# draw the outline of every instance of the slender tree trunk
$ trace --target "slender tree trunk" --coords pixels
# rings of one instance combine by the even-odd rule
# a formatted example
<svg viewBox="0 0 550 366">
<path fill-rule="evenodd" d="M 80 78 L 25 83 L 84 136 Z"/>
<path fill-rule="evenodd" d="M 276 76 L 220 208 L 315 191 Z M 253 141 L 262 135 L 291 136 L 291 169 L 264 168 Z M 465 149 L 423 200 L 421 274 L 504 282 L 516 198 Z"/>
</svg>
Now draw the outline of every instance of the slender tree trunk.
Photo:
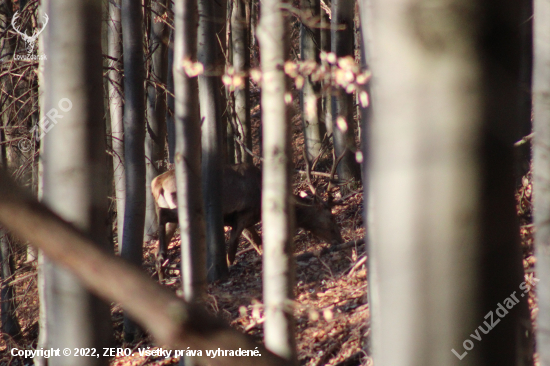
<svg viewBox="0 0 550 366">
<path fill-rule="evenodd" d="M 206 230 L 208 280 L 212 282 L 227 276 L 228 274 L 223 226 L 222 203 L 223 154 L 223 132 L 221 100 L 222 96 L 221 80 L 220 76 L 223 71 L 225 61 L 216 35 L 223 34 L 226 6 L 224 1 L 214 2 L 207 0 L 199 0 L 198 60 L 203 64 L 206 73 L 198 77 L 200 107 L 202 126 L 202 188 L 204 199 Z"/>
<path fill-rule="evenodd" d="M 282 67 L 289 56 L 289 45 L 285 19 L 281 10 L 282 0 L 263 0 L 258 35 L 262 57 L 261 66 L 263 73 L 262 90 L 262 122 L 264 126 L 263 143 L 263 151 L 264 161 L 263 165 L 262 214 L 263 221 L 270 224 L 263 227 L 264 246 L 263 265 L 263 291 L 265 310 L 264 336 L 266 347 L 280 356 L 288 359 L 291 364 L 297 364 L 294 331 L 294 321 L 292 311 L 288 309 L 287 304 L 293 297 L 294 276 L 293 247 L 293 205 L 291 199 L 291 166 L 290 121 L 285 96 L 288 91 L 288 84 Z"/>
<path fill-rule="evenodd" d="M 125 93 L 124 116 L 124 128 L 126 187 L 126 201 L 122 250 L 122 257 L 131 263 L 140 266 L 142 261 L 143 251 L 143 238 L 146 200 L 145 195 L 145 153 L 144 149 L 145 135 L 144 75 L 143 40 L 143 16 L 141 2 L 129 0 L 122 0 L 121 17 L 123 40 L 124 64 L 124 87 Z M 125 317 L 124 327 L 125 339 L 130 342 L 137 334 L 138 330 L 135 325 L 129 318 Z"/>
<path fill-rule="evenodd" d="M 0 227 L 0 252 L 1 274 L 0 274 L 2 282 L 0 299 L 2 302 L 0 308 L 3 338 L 7 343 L 11 338 L 16 337 L 20 334 L 21 330 L 15 312 L 16 305 L 15 303 L 14 290 L 9 282 L 13 280 L 12 276 L 14 268 L 13 265 L 13 257 L 12 246 L 10 242 L 9 234 Z"/>
<path fill-rule="evenodd" d="M 259 66 L 259 49 L 257 39 L 257 29 L 259 18 L 260 8 L 260 4 L 259 0 L 250 0 L 250 29 L 249 27 L 250 32 L 249 43 L 252 55 L 251 67 L 255 67 Z"/>
<path fill-rule="evenodd" d="M 48 340 L 47 325 L 48 304 L 46 297 L 46 272 L 47 261 L 43 252 L 39 250 L 38 253 L 37 264 L 37 288 L 39 299 L 39 335 L 37 343 L 37 348 L 47 349 L 49 344 Z M 48 366 L 48 359 L 41 356 L 36 356 L 33 361 L 35 366 Z"/>
<path fill-rule="evenodd" d="M 304 88 L 301 91 L 300 97 L 302 117 L 304 132 L 305 148 L 307 153 L 307 157 L 310 162 L 318 156 L 320 152 L 324 131 L 321 127 L 320 121 L 321 109 L 320 83 L 312 81 L 311 75 L 305 78 Z M 301 60 L 319 63 L 320 45 L 321 47 L 320 29 L 317 27 L 309 27 L 305 24 L 301 22 Z M 319 0 L 301 0 L 302 16 L 313 22 L 320 17 L 320 4 Z"/>
<path fill-rule="evenodd" d="M 434 7 L 412 0 L 388 1 L 373 1 L 373 12 L 368 18 L 374 28 L 373 87 L 375 105 L 371 144 L 371 189 L 375 215 L 370 254 L 369 286 L 373 326 L 374 361 L 378 366 L 418 364 L 427 365 L 489 364 L 507 365 L 528 364 L 528 349 L 524 348 L 527 298 L 522 287 L 523 271 L 514 198 L 514 172 L 513 145 L 517 124 L 518 75 L 519 71 L 518 2 L 446 2 Z M 498 319 L 498 327 L 486 334 L 493 326 Z M 478 333 L 483 341 L 475 341 Z"/>
<path fill-rule="evenodd" d="M 225 96 L 227 101 L 227 105 L 231 108 L 225 112 L 228 116 L 225 127 L 225 146 L 226 164 L 235 164 L 240 162 L 241 151 L 236 142 L 235 138 L 238 134 L 235 124 L 236 117 L 235 114 L 235 96 L 231 89 L 231 87 L 227 85 L 225 88 Z M 225 63 L 226 70 L 233 66 L 233 57 L 232 24 L 232 17 L 234 4 L 234 0 L 230 0 L 225 2 L 227 6 L 225 23 L 226 25 L 226 65 Z"/>
<path fill-rule="evenodd" d="M 152 68 L 150 77 L 155 85 L 149 83 L 147 87 L 147 115 L 147 129 L 145 145 L 146 163 L 146 205 L 145 236 L 146 240 L 152 239 L 158 228 L 155 204 L 151 191 L 151 181 L 161 172 L 161 165 L 164 159 L 166 133 L 167 129 L 166 120 L 166 94 L 163 87 L 167 84 L 169 27 L 162 21 L 155 22 L 155 18 L 165 13 L 168 0 L 158 0 L 152 2 L 151 16 L 150 47 L 151 62 Z"/>
<path fill-rule="evenodd" d="M 322 109 L 321 115 L 324 122 L 326 131 L 329 135 L 332 134 L 332 102 L 331 104 L 332 96 L 332 88 L 329 83 L 323 82 L 322 88 L 323 92 Z M 331 52 L 331 22 L 325 8 L 322 7 L 320 13 L 320 21 L 321 25 L 320 36 L 320 49 L 327 53 Z"/>
<path fill-rule="evenodd" d="M 536 267 L 537 276 L 540 280 L 537 286 L 538 302 L 538 312 L 537 323 L 538 327 L 537 340 L 537 348 L 539 355 L 540 365 L 546 366 L 550 365 L 550 192 L 548 183 L 550 182 L 550 34 L 550 2 L 543 0 L 535 0 L 534 5 L 535 18 L 534 23 L 534 61 L 533 74 L 534 140 L 533 148 L 534 212 L 534 220 L 536 229 L 535 240 L 537 262 Z"/>
<path fill-rule="evenodd" d="M 174 47 L 174 33 L 172 30 L 170 33 L 170 39 L 168 51 L 168 68 L 167 87 L 168 91 L 167 100 L 166 123 L 167 127 L 167 136 L 169 159 L 169 164 L 174 164 L 174 160 L 176 145 L 176 136 L 174 120 L 175 109 L 174 98 L 174 77 L 173 73 Z"/>
<path fill-rule="evenodd" d="M 108 35 L 108 54 L 110 57 L 109 66 L 114 69 L 109 71 L 108 76 L 110 81 L 108 86 L 109 96 L 109 108 L 111 124 L 111 142 L 113 153 L 114 182 L 117 216 L 118 251 L 121 252 L 123 235 L 125 204 L 125 177 L 124 154 L 124 136 L 123 113 L 123 87 L 122 72 L 117 70 L 122 70 L 122 42 L 120 0 L 111 0 L 109 4 Z"/>
<path fill-rule="evenodd" d="M 11 26 L 11 20 L 13 16 L 13 5 L 11 0 L 7 0 L 0 3 L 0 33 L 5 34 Z M 0 39 L 0 63 L 8 62 L 13 57 L 14 45 L 13 39 L 6 35 Z M 8 157 L 7 144 L 2 144 L 0 147 L 0 153 L 2 160 L 2 166 L 7 168 Z M 4 90 L 12 90 L 11 81 L 11 75 L 6 75 L 0 78 L 0 83 Z M 9 120 L 9 113 L 4 113 L 0 119 L 0 127 L 4 127 L 8 126 Z M 0 141 L 6 141 L 6 132 L 3 128 L 0 132 Z M 0 96 L 0 108 L 7 102 L 7 96 Z"/>
<path fill-rule="evenodd" d="M 181 237 L 181 260 L 184 297 L 185 301 L 193 301 L 202 296 L 206 282 L 206 262 L 205 229 L 201 183 L 201 129 L 198 108 L 198 87 L 196 75 L 191 74 L 193 66 L 197 59 L 197 22 L 198 16 L 196 0 L 176 0 L 175 5 L 175 19 L 174 66 L 175 102 L 176 147 L 175 162 L 177 185 L 178 212 Z M 186 73 L 193 75 L 189 77 Z"/>
<path fill-rule="evenodd" d="M 176 141 L 175 166 L 177 185 L 178 217 L 180 226 L 181 246 L 181 274 L 184 299 L 189 302 L 198 301 L 203 294 L 206 284 L 206 239 L 201 180 L 201 126 L 198 109 L 198 85 L 197 78 L 192 69 L 196 65 L 197 57 L 197 21 L 198 17 L 197 0 L 176 0 L 174 10 L 174 61 L 173 72 L 174 76 Z M 194 358 L 181 356 L 179 365 L 193 366 L 195 362 Z"/>
<path fill-rule="evenodd" d="M 103 97 L 101 45 L 101 2 L 87 3 L 60 0 L 49 2 L 47 12 L 50 18 L 47 46 L 49 62 L 45 64 L 45 76 L 48 93 L 45 102 L 45 109 L 57 113 L 47 113 L 51 129 L 45 136 L 46 141 L 44 153 L 44 202 L 66 220 L 73 223 L 93 239 L 103 250 L 107 251 L 106 233 L 107 227 L 107 200 L 105 138 L 105 127 L 103 123 Z M 87 292 L 76 277 L 65 270 L 50 263 L 45 266 L 47 308 L 48 346 L 54 348 L 93 348 L 100 349 L 111 346 L 110 306 Z M 104 365 L 108 363 L 106 358 L 83 358 L 74 356 L 52 358 L 47 362 L 51 365 Z"/>
<path fill-rule="evenodd" d="M 234 97 L 235 120 L 233 126 L 237 126 L 239 138 L 250 151 L 252 150 L 252 139 L 250 115 L 250 89 L 248 73 L 250 69 L 250 53 L 248 37 L 248 30 L 249 24 L 246 16 L 249 1 L 245 0 L 231 0 L 233 4 L 231 18 L 232 56 L 233 64 L 236 74 L 244 75 L 242 85 L 235 88 Z M 240 143 L 238 147 L 240 150 L 241 162 L 248 163 L 252 163 L 252 157 Z"/>
<path fill-rule="evenodd" d="M 366 231 L 365 240 L 367 249 L 371 246 L 374 231 L 370 229 L 374 226 L 372 222 L 375 214 L 373 210 L 373 199 L 371 191 L 370 169 L 369 158 L 371 136 L 371 132 L 373 117 L 372 96 L 370 84 L 369 82 L 365 88 L 370 101 L 369 105 L 361 107 L 361 129 L 362 133 L 361 140 L 362 154 L 363 162 L 362 160 L 363 203 L 363 220 Z M 360 41 L 361 53 L 361 65 L 363 70 L 369 70 L 373 56 L 372 37 L 372 25 L 369 19 L 369 14 L 372 10 L 372 4 L 373 0 L 367 0 L 359 3 L 360 29 L 361 43 Z M 363 349 L 367 354 L 372 355 L 372 332 L 367 337 L 363 342 Z M 370 257 L 370 251 L 365 254 Z M 373 269 L 370 267 L 369 273 Z M 369 299 L 369 304 L 373 302 Z"/>
<path fill-rule="evenodd" d="M 48 310 L 49 304 L 47 300 L 46 281 L 46 266 L 48 266 L 48 261 L 43 252 L 39 249 L 37 261 L 37 289 L 39 300 L 39 332 L 37 348 L 47 349 L 49 345 L 48 337 L 47 316 L 51 311 Z M 47 94 L 46 79 L 44 74 L 45 66 L 45 60 L 40 60 L 38 69 L 39 105 L 39 120 L 43 120 L 46 114 L 46 103 L 45 98 Z M 38 168 L 37 166 L 38 174 L 37 199 L 42 203 L 44 194 L 44 167 L 45 145 L 45 139 L 36 142 L 39 146 Z M 39 38 L 39 51 L 44 54 L 48 54 L 48 43 L 49 31 L 47 26 Z M 39 356 L 34 358 L 34 366 L 47 366 L 49 358 Z M 38 10 L 41 19 L 45 11 L 49 6 L 49 0 L 42 0 Z M 38 127 L 40 135 L 45 132 L 45 125 Z"/>
<path fill-rule="evenodd" d="M 106 113 L 104 114 L 105 124 L 105 138 L 106 151 L 111 152 L 113 151 L 112 140 L 112 128 L 110 112 L 109 87 L 110 82 L 108 77 L 103 77 L 103 84 L 104 89 L 103 98 L 104 102 L 103 106 Z M 109 49 L 109 30 L 110 26 L 109 19 L 109 0 L 101 0 L 102 6 L 101 39 L 102 55 L 108 55 Z M 106 166 L 107 174 L 104 179 L 107 181 L 105 183 L 108 188 L 108 194 L 109 200 L 114 196 L 116 201 L 116 190 L 113 183 L 114 181 L 114 166 L 112 156 L 107 161 Z M 108 219 L 109 225 L 107 226 L 106 239 L 109 244 L 112 245 L 114 238 L 114 224 L 116 216 L 116 210 L 113 205 L 109 202 L 108 211 Z M 104 70 L 109 68 L 109 59 L 105 57 L 102 57 L 103 65 L 102 64 Z"/>
<path fill-rule="evenodd" d="M 335 152 L 337 157 L 344 155 L 337 169 L 339 181 L 360 180 L 360 167 L 355 158 L 356 145 L 355 144 L 355 125 L 353 117 L 353 94 L 348 94 L 342 87 L 336 87 L 336 95 L 332 97 L 332 125 L 333 139 Z M 351 0 L 332 0 L 332 7 L 331 32 L 331 47 L 332 51 L 337 57 L 354 56 L 354 15 L 355 1 Z"/>
<path fill-rule="evenodd" d="M 533 0 L 522 0 L 520 9 L 521 19 L 519 26 L 520 30 L 519 34 L 520 38 L 520 71 L 518 80 L 520 93 L 517 103 L 518 103 L 519 134 L 520 138 L 529 135 L 532 131 L 532 108 L 532 84 L 533 62 Z M 532 145 L 530 140 L 516 148 L 516 185 L 519 186 L 523 176 L 529 172 L 531 164 L 531 159 Z"/>
</svg>

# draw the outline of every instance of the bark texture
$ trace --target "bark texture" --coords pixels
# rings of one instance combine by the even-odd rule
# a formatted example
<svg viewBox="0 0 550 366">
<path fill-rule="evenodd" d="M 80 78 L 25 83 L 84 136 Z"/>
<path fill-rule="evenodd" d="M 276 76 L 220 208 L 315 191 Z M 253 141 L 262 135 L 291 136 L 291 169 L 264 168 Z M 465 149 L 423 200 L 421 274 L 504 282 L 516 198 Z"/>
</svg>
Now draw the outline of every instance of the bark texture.
<svg viewBox="0 0 550 366">
<path fill-rule="evenodd" d="M 206 284 L 206 257 L 205 228 L 201 180 L 201 129 L 198 108 L 198 91 L 197 74 L 195 70 L 197 58 L 197 26 L 198 14 L 196 0 L 180 0 L 175 3 L 175 34 L 174 57 L 175 114 L 176 140 L 175 165 L 177 184 L 178 213 L 179 218 L 181 239 L 181 256 L 182 278 L 184 297 L 185 301 L 194 301 L 200 297 Z"/>
<path fill-rule="evenodd" d="M 145 107 L 144 80 L 145 74 L 143 52 L 143 14 L 140 2 L 129 0 L 122 0 L 121 19 L 123 37 L 125 102 L 124 107 L 124 142 L 126 170 L 126 200 L 123 238 L 121 256 L 131 263 L 137 266 L 141 265 L 143 254 L 143 239 L 145 216 L 146 195 L 145 188 L 146 177 L 145 160 Z M 128 317 L 125 317 L 124 327 L 125 338 L 128 342 L 133 339 L 139 331 Z"/>
<path fill-rule="evenodd" d="M 205 213 L 208 281 L 212 282 L 220 279 L 228 275 L 225 244 L 225 235 L 223 229 L 222 200 L 223 172 L 223 144 L 222 99 L 221 76 L 225 62 L 217 37 L 224 34 L 224 29 L 226 5 L 224 1 L 214 2 L 207 0 L 199 0 L 198 60 L 203 64 L 206 72 L 198 77 L 199 89 L 199 98 L 202 126 L 202 190 L 204 197 L 204 205 Z"/>
<path fill-rule="evenodd" d="M 293 296 L 294 277 L 293 246 L 293 203 L 291 199 L 291 169 L 290 120 L 285 98 L 289 86 L 282 67 L 289 56 L 289 45 L 285 19 L 281 7 L 284 2 L 277 0 L 262 0 L 260 23 L 258 29 L 258 36 L 261 55 L 261 68 L 263 73 L 261 102 L 262 106 L 263 141 L 262 220 L 270 224 L 263 227 L 263 292 L 265 309 L 264 338 L 266 347 L 287 360 L 292 364 L 297 364 L 294 332 L 294 321 L 292 311 L 287 307 Z"/>
<path fill-rule="evenodd" d="M 107 159 L 105 143 L 105 126 L 103 120 L 103 88 L 101 46 L 101 2 L 87 3 L 68 1 L 52 1 L 44 11 L 49 15 L 47 45 L 48 61 L 45 65 L 45 81 L 48 92 L 45 98 L 45 128 L 43 201 L 68 222 L 72 223 L 96 242 L 98 250 L 107 251 Z M 48 348 L 92 348 L 109 347 L 112 335 L 109 306 L 84 288 L 79 279 L 65 269 L 57 266 L 47 256 L 44 269 L 46 284 L 47 320 Z M 107 365 L 106 358 L 84 358 L 72 356 L 48 359 L 48 365 Z"/>
</svg>

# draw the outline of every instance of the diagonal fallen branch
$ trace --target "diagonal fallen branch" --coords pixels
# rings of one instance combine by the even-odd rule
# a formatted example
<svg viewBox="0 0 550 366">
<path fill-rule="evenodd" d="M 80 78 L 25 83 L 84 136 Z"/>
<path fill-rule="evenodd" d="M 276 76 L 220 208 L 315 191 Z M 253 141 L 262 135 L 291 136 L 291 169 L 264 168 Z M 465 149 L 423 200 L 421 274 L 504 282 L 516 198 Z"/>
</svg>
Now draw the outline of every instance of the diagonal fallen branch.
<svg viewBox="0 0 550 366">
<path fill-rule="evenodd" d="M 0 222 L 16 236 L 29 241 L 42 250 L 49 258 L 72 272 L 92 291 L 106 300 L 120 303 L 136 321 L 149 330 L 159 343 L 174 349 L 185 349 L 202 350 L 204 359 L 210 364 L 223 365 L 283 365 L 289 363 L 268 351 L 260 344 L 231 328 L 222 321 L 209 314 L 200 306 L 185 303 L 174 294 L 154 282 L 143 272 L 118 258 L 99 249 L 82 233 L 56 215 L 45 206 L 26 194 L 9 179 L 4 171 L 0 171 Z M 206 350 L 214 350 L 218 348 L 225 350 L 258 350 L 262 357 L 206 357 Z"/>
</svg>

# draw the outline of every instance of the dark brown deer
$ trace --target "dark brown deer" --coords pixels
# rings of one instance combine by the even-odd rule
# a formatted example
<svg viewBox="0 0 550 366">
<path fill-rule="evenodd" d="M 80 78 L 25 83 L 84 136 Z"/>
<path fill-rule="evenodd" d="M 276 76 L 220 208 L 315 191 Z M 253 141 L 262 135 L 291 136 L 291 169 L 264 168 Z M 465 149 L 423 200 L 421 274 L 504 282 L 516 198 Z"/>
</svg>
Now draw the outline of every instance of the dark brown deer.
<svg viewBox="0 0 550 366">
<path fill-rule="evenodd" d="M 238 245 L 238 240 L 244 229 L 249 232 L 253 243 L 260 247 L 261 240 L 254 227 L 261 219 L 261 173 L 260 169 L 251 164 L 239 164 L 223 168 L 222 207 L 224 225 L 232 227 L 228 248 L 228 263 L 232 264 L 235 258 Z M 174 234 L 177 224 L 177 205 L 175 172 L 171 170 L 155 178 L 150 185 L 157 205 L 159 218 L 159 247 L 157 253 L 157 270 L 160 271 L 162 263 L 165 259 L 167 246 Z M 339 243 L 343 240 L 328 203 L 319 198 L 307 199 L 294 195 L 295 214 L 297 227 L 310 231 L 321 239 L 331 243 Z"/>
</svg>

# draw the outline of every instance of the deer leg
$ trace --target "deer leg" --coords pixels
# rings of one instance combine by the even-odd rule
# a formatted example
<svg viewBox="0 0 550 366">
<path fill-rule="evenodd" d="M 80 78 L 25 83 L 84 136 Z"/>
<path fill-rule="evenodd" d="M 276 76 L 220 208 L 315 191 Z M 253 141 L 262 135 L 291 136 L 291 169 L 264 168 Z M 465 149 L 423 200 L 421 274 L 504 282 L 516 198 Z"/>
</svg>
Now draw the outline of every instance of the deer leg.
<svg viewBox="0 0 550 366">
<path fill-rule="evenodd" d="M 160 281 L 164 280 L 164 272 L 162 268 L 162 264 L 165 260 L 167 244 L 166 243 L 166 225 L 161 223 L 159 225 L 159 241 L 158 248 L 156 254 L 156 262 L 155 262 L 157 274 Z"/>
<path fill-rule="evenodd" d="M 250 228 L 245 229 L 243 233 L 243 234 L 248 240 L 260 256 L 262 255 L 262 251 L 260 247 L 262 246 L 262 242 L 261 238 L 253 227 L 248 227 Z"/>
<path fill-rule="evenodd" d="M 236 227 L 232 227 L 230 238 L 228 246 L 228 250 L 227 257 L 228 265 L 232 265 L 235 259 L 237 249 L 239 241 L 240 236 L 244 228 L 240 223 L 237 223 Z"/>
<path fill-rule="evenodd" d="M 167 248 L 172 238 L 177 227 L 177 225 L 174 221 L 173 217 L 170 216 L 170 211 L 163 209 L 159 210 L 159 244 L 158 249 L 156 255 L 156 269 L 160 280 L 164 279 L 164 272 L 162 266 L 166 259 Z"/>
</svg>

